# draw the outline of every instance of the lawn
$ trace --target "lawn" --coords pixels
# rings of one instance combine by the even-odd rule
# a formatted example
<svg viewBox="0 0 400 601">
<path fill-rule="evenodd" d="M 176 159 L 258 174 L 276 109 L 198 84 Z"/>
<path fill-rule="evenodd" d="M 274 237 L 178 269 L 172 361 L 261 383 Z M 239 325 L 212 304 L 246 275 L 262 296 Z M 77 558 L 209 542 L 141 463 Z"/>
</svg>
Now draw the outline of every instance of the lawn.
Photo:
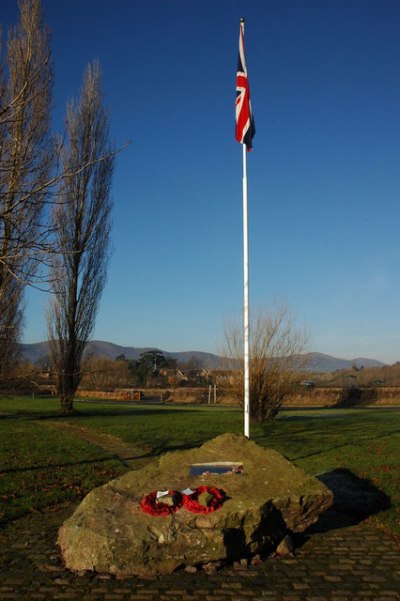
<svg viewBox="0 0 400 601">
<path fill-rule="evenodd" d="M 76 403 L 76 414 L 69 417 L 60 417 L 57 400 L 32 398 L 0 398 L 0 520 L 12 519 L 28 511 L 36 511 L 46 506 L 83 497 L 89 489 L 125 472 L 129 468 L 116 457 L 97 446 L 81 440 L 72 433 L 45 427 L 50 422 L 72 424 L 116 437 L 142 450 L 149 459 L 166 451 L 196 446 L 223 432 L 243 432 L 242 411 L 233 408 L 208 406 L 126 405 Z M 338 468 L 347 468 L 360 477 L 368 479 L 388 496 L 391 502 L 391 508 L 372 517 L 373 522 L 396 537 L 400 537 L 400 409 L 371 409 L 303 411 L 283 411 L 275 422 L 252 426 L 250 437 L 260 444 L 277 449 L 310 474 L 319 474 Z"/>
</svg>

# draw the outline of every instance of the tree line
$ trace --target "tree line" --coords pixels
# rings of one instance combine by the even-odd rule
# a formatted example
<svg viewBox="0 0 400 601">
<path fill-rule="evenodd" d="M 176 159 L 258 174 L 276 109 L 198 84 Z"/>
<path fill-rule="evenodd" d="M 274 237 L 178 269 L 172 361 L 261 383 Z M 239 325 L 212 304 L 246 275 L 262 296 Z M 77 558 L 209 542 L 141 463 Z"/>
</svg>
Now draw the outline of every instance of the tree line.
<svg viewBox="0 0 400 601">
<path fill-rule="evenodd" d="M 82 366 L 82 377 L 79 385 L 81 389 L 110 391 L 119 388 L 130 388 L 134 387 L 145 388 L 186 387 L 207 386 L 209 382 L 209 373 L 200 367 L 201 362 L 194 357 L 185 362 L 179 362 L 175 359 L 157 350 L 150 350 L 143 353 L 136 359 L 129 359 L 123 354 L 119 355 L 113 359 L 102 356 L 92 356 L 89 349 L 85 354 Z M 56 382 L 56 372 L 50 354 L 43 356 L 35 363 L 21 361 L 13 372 L 15 377 L 7 381 L 9 388 L 19 394 L 24 393 L 33 393 L 52 388 Z"/>
<path fill-rule="evenodd" d="M 64 132 L 57 136 L 51 131 L 52 86 L 54 78 L 49 31 L 44 22 L 40 0 L 20 0 L 19 5 L 19 22 L 9 30 L 0 61 L 0 378 L 4 380 L 16 359 L 17 347 L 22 332 L 24 289 L 28 285 L 46 289 L 51 297 L 48 313 L 48 329 L 53 363 L 56 369 L 61 408 L 67 412 L 72 410 L 74 395 L 82 373 L 81 366 L 84 347 L 93 329 L 102 291 L 105 285 L 110 245 L 111 184 L 116 151 L 110 141 L 108 112 L 103 105 L 100 65 L 95 61 L 88 65 L 78 97 L 67 105 Z"/>
</svg>

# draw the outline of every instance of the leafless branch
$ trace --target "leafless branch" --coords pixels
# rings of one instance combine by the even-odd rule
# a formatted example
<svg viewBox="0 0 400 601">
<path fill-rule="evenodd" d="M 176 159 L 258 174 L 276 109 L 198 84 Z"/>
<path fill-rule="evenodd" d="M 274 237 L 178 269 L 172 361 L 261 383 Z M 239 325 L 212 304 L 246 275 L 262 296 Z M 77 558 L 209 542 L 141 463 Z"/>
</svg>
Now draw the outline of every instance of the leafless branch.
<svg viewBox="0 0 400 601">
<path fill-rule="evenodd" d="M 61 406 L 64 411 L 72 410 L 74 396 L 82 375 L 82 360 L 85 347 L 94 327 L 99 302 L 106 279 L 109 251 L 111 200 L 110 195 L 114 153 L 109 141 L 108 115 L 102 105 L 101 78 L 99 64 L 95 63 L 88 67 L 79 100 L 68 105 L 66 123 L 68 142 L 62 155 L 64 177 L 60 182 L 56 203 L 52 212 L 52 220 L 58 247 L 62 250 L 59 255 L 53 255 L 52 270 L 54 295 L 48 315 L 48 327 L 51 352 L 57 375 Z"/>
<path fill-rule="evenodd" d="M 308 343 L 308 337 L 306 328 L 299 328 L 296 324 L 293 316 L 286 305 L 282 303 L 272 308 L 256 313 L 251 321 L 250 328 L 251 335 L 250 354 L 250 414 L 253 420 L 261 421 L 274 418 L 277 414 L 296 376 L 305 366 L 305 353 Z M 243 369 L 243 328 L 234 321 L 225 327 L 225 344 L 221 354 L 227 358 L 227 371 L 219 379 L 219 384 L 238 402 L 243 403 L 244 374 Z"/>
</svg>

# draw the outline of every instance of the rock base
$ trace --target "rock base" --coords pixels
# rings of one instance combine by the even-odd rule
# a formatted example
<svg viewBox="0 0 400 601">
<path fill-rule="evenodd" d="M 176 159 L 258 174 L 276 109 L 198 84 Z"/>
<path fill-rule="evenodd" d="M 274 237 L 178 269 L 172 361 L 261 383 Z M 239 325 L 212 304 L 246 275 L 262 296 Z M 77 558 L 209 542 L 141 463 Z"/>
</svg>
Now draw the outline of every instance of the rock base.
<svg viewBox="0 0 400 601">
<path fill-rule="evenodd" d="M 89 493 L 70 518 L 60 528 L 58 540 L 66 566 L 73 571 L 92 570 L 123 576 L 151 576 L 171 573 L 178 568 L 221 560 L 236 561 L 273 550 L 288 531 L 301 532 L 317 521 L 319 515 L 328 509 L 333 501 L 332 493 L 317 479 L 307 475 L 274 450 L 262 448 L 243 436 L 228 434 L 213 439 L 197 449 L 166 454 L 157 461 L 140 470 L 131 472 Z M 141 500 L 154 490 L 177 490 L 194 489 L 204 485 L 223 489 L 227 496 L 221 508 L 209 514 L 196 514 L 183 508 L 168 516 L 151 516 L 141 510 Z M 243 466 L 243 474 L 189 476 L 192 463 L 211 463 L 220 461 L 240 462 Z"/>
</svg>

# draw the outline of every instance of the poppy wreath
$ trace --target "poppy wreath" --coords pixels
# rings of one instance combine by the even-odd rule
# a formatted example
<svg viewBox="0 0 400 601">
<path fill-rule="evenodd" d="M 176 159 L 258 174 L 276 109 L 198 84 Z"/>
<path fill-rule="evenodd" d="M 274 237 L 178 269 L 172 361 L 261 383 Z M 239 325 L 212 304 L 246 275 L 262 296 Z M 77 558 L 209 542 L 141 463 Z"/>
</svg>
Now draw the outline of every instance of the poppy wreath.
<svg viewBox="0 0 400 601">
<path fill-rule="evenodd" d="M 185 509 L 194 513 L 205 514 L 213 512 L 219 509 L 222 505 L 226 497 L 225 492 L 221 489 L 205 486 L 200 486 L 194 490 L 192 494 L 184 495 L 183 500 L 183 505 Z M 205 492 L 213 496 L 212 498 L 206 506 L 200 504 L 198 500 L 199 496 Z"/>
<path fill-rule="evenodd" d="M 172 514 L 182 507 L 183 499 L 181 492 L 169 490 L 168 494 L 173 496 L 174 500 L 174 504 L 170 505 L 157 501 L 157 491 L 153 491 L 143 498 L 141 502 L 141 509 L 146 513 L 155 516 L 167 516 Z"/>
</svg>

